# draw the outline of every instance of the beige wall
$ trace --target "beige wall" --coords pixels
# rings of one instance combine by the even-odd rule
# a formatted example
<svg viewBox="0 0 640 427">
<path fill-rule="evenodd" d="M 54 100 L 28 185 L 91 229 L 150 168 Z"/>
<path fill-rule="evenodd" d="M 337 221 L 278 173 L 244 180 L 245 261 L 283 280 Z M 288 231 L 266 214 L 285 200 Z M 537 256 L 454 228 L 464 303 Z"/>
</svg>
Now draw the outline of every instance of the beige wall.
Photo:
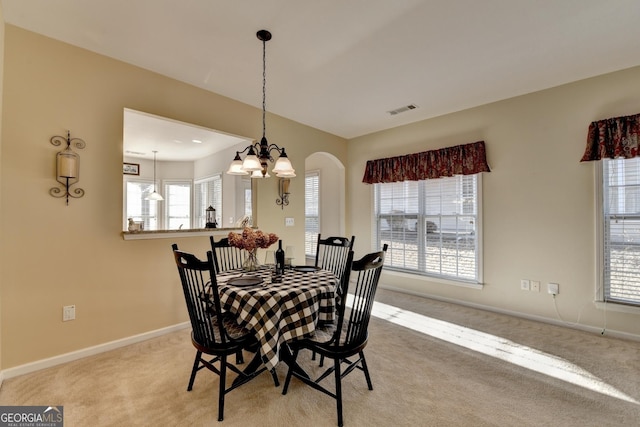
<svg viewBox="0 0 640 427">
<path fill-rule="evenodd" d="M 261 114 L 260 110 L 129 65 L 7 25 L 5 45 L 5 73 L 0 194 L 2 240 L 0 246 L 3 267 L 0 341 L 2 345 L 1 362 L 4 369 L 173 325 L 187 320 L 177 274 L 171 257 L 170 244 L 175 241 L 183 249 L 204 254 L 208 246 L 208 237 L 125 241 L 121 238 L 122 220 L 122 134 L 123 108 L 130 108 L 239 135 L 261 137 Z M 286 147 L 288 155 L 302 178 L 305 158 L 319 149 L 331 153 L 346 164 L 346 140 L 267 114 L 267 135 L 270 142 Z M 277 196 L 277 179 L 258 182 L 258 225 L 266 231 L 278 233 L 287 245 L 294 245 L 304 258 L 304 204 L 302 197 L 293 197 L 291 205 L 282 210 L 275 203 Z M 81 157 L 81 179 L 77 185 L 87 193 L 82 199 L 70 199 L 69 206 L 48 194 L 54 185 L 54 158 L 57 148 L 48 142 L 52 135 L 64 135 L 68 128 L 71 135 L 86 140 L 86 148 L 78 151 Z M 76 304 L 76 321 L 61 322 L 62 305 Z M 293 194 L 304 194 L 304 179 L 293 179 L 291 185 Z M 284 216 L 295 217 L 295 227 L 284 227 Z"/>
<path fill-rule="evenodd" d="M 598 330 L 605 325 L 605 313 L 593 305 L 596 288 L 595 179 L 596 163 L 579 163 L 586 144 L 587 129 L 591 121 L 640 112 L 640 68 L 635 68 L 503 101 L 358 138 L 349 142 L 349 164 L 347 175 L 352 232 L 358 236 L 356 251 L 361 253 L 371 248 L 371 225 L 369 216 L 360 214 L 371 205 L 371 187 L 361 182 L 366 160 L 439 148 L 481 140 L 485 141 L 491 172 L 483 174 L 484 288 L 479 290 L 439 283 L 426 278 L 386 273 L 382 279 L 386 285 L 414 292 L 549 320 L 558 320 L 553 299 L 546 291 L 547 281 L 560 283 L 560 292 L 556 299 L 558 311 L 565 321 L 576 322 L 579 318 L 581 326 Z M 606 329 L 640 336 L 640 310 L 620 313 L 610 304 L 606 314 Z M 541 280 L 542 288 L 539 293 L 520 291 L 520 279 Z"/>
</svg>

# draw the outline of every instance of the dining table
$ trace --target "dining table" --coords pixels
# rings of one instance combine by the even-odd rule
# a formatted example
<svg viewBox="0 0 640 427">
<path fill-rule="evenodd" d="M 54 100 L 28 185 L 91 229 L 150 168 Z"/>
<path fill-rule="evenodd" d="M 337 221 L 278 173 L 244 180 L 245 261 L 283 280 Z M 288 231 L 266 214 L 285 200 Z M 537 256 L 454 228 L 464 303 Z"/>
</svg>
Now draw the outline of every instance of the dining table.
<svg viewBox="0 0 640 427">
<path fill-rule="evenodd" d="M 336 299 L 338 283 L 337 277 L 330 271 L 308 266 L 288 267 L 283 274 L 275 275 L 273 266 L 263 265 L 254 271 L 228 270 L 217 274 L 217 282 L 222 309 L 235 315 L 239 323 L 254 333 L 259 343 L 259 355 L 266 368 L 271 370 L 278 364 L 289 341 L 305 337 L 311 336 L 317 328 L 334 321 L 336 314 Z"/>
</svg>

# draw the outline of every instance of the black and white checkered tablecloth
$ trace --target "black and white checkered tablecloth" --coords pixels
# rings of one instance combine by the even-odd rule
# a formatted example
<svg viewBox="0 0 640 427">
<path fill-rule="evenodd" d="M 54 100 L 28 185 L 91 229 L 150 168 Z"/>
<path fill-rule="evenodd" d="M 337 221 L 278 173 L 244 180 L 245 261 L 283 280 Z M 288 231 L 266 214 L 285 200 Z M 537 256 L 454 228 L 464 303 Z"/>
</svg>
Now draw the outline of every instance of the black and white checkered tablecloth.
<svg viewBox="0 0 640 427">
<path fill-rule="evenodd" d="M 229 279 L 240 276 L 240 271 L 221 272 L 217 276 L 222 308 L 235 314 L 243 325 L 254 332 L 260 344 L 260 351 L 267 369 L 275 367 L 279 360 L 279 348 L 282 343 L 311 334 L 317 326 L 334 320 L 337 279 L 332 272 L 324 270 L 312 272 L 301 272 L 287 269 L 280 283 L 271 283 L 272 270 L 263 266 L 257 271 L 243 274 L 243 277 L 252 276 L 261 276 L 265 282 L 260 285 L 247 287 L 238 287 L 225 283 Z"/>
</svg>

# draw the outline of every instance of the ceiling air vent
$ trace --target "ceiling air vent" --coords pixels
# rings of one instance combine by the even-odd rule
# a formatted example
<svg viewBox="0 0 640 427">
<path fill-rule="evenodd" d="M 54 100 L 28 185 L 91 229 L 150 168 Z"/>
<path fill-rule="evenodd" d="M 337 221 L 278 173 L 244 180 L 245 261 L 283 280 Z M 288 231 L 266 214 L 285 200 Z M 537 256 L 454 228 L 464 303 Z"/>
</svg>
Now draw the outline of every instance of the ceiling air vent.
<svg viewBox="0 0 640 427">
<path fill-rule="evenodd" d="M 410 104 L 406 106 L 404 106 L 387 112 L 392 116 L 395 115 L 411 110 L 418 108 L 415 104 Z"/>
</svg>

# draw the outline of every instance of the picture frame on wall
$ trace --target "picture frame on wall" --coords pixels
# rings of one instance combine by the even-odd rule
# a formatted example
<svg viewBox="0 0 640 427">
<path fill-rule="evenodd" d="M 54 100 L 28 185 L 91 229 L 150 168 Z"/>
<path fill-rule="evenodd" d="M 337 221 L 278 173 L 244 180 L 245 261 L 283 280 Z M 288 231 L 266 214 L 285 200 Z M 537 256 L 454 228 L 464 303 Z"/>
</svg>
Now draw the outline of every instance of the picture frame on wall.
<svg viewBox="0 0 640 427">
<path fill-rule="evenodd" d="M 131 163 L 123 163 L 123 174 L 132 175 L 139 175 L 140 173 L 140 166 L 139 164 Z"/>
</svg>

